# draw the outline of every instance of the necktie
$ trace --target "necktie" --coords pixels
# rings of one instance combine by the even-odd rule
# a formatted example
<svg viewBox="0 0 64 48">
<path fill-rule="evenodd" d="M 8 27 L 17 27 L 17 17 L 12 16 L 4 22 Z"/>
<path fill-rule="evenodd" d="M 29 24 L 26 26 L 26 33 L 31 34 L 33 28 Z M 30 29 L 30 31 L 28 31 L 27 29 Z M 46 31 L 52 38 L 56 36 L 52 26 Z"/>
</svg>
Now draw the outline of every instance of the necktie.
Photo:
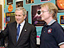
<svg viewBox="0 0 64 48">
<path fill-rule="evenodd" d="M 18 41 L 20 30 L 20 23 L 17 28 L 17 41 Z"/>
</svg>

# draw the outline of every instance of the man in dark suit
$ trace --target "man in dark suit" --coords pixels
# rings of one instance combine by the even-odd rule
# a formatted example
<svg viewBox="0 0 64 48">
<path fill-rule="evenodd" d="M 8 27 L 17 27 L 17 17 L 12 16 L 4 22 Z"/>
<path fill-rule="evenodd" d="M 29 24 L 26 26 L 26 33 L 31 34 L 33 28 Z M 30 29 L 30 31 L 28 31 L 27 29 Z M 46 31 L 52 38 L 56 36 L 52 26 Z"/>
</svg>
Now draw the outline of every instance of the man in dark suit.
<svg viewBox="0 0 64 48">
<path fill-rule="evenodd" d="M 15 14 L 15 20 L 17 21 L 7 24 L 6 29 L 5 27 L 4 31 L 1 31 L 0 35 L 0 39 L 1 38 L 8 36 L 9 41 L 8 42 L 8 48 L 36 48 L 36 28 L 32 25 L 26 22 L 25 20 L 27 12 L 26 11 L 23 7 L 18 7 L 17 9 L 16 7 Z M 17 40 L 17 34 L 18 36 L 17 31 L 17 29 L 19 24 L 20 24 L 20 27 L 19 36 Z"/>
</svg>

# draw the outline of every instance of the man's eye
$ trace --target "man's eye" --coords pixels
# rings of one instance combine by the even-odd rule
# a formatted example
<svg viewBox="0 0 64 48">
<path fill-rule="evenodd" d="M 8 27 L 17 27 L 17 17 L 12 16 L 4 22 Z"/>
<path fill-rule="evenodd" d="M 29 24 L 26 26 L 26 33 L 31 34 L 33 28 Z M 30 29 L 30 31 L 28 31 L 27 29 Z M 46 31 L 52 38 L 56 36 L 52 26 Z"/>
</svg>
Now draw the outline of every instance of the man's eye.
<svg viewBox="0 0 64 48">
<path fill-rule="evenodd" d="M 17 16 L 16 14 L 15 16 Z"/>
<path fill-rule="evenodd" d="M 20 16 L 22 15 L 17 15 Z"/>
</svg>

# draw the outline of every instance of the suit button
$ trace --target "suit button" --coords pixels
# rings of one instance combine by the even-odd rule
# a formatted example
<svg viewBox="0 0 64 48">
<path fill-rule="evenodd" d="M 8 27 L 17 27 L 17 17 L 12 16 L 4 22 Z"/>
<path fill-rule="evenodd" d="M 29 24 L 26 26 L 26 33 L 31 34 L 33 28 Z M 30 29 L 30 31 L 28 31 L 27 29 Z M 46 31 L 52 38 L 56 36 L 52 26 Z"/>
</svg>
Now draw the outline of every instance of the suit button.
<svg viewBox="0 0 64 48">
<path fill-rule="evenodd" d="M 44 32 L 45 32 L 45 31 L 44 30 Z"/>
</svg>

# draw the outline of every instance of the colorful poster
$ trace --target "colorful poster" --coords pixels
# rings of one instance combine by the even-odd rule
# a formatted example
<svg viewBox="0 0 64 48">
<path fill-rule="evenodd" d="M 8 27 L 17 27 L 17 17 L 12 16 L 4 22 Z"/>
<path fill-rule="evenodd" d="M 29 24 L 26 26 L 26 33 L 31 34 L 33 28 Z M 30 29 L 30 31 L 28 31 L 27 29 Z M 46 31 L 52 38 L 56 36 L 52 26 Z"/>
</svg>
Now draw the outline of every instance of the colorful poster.
<svg viewBox="0 0 64 48">
<path fill-rule="evenodd" d="M 32 5 L 31 9 L 32 15 L 31 13 L 32 23 L 34 26 L 42 26 L 46 23 L 42 20 L 41 19 L 41 14 L 40 16 L 41 12 L 41 8 L 40 5 Z"/>
<path fill-rule="evenodd" d="M 40 0 L 43 1 L 51 1 L 49 0 Z"/>
<path fill-rule="evenodd" d="M 16 8 L 19 7 L 23 7 L 23 1 L 20 1 L 16 2 Z"/>
<path fill-rule="evenodd" d="M 34 0 L 26 0 L 26 4 L 33 3 L 34 3 Z"/>
<path fill-rule="evenodd" d="M 58 8 L 58 12 L 60 13 L 64 12 L 64 0 L 55 0 L 56 4 L 56 5 Z"/>
</svg>

